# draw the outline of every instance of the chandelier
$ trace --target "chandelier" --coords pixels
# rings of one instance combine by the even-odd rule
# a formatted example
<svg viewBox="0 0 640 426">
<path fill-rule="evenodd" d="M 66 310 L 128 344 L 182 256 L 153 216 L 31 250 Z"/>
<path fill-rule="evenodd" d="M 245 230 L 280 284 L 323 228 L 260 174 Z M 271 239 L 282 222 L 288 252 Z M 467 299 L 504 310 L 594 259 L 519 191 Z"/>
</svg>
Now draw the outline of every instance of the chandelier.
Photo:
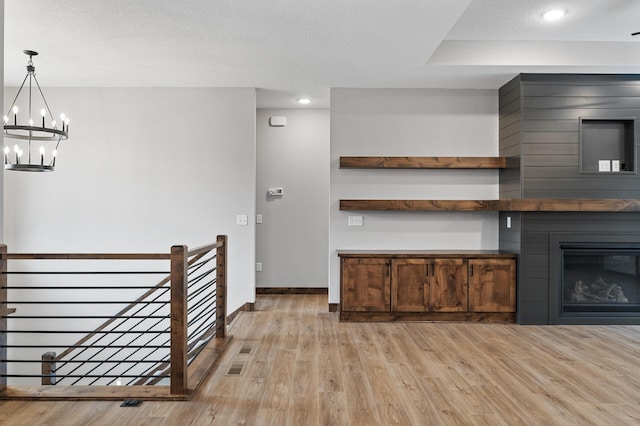
<svg viewBox="0 0 640 426">
<path fill-rule="evenodd" d="M 69 118 L 61 113 L 59 125 L 55 119 L 43 94 L 35 73 L 35 68 L 31 59 L 39 53 L 29 50 L 23 50 L 30 57 L 26 67 L 27 73 L 8 111 L 4 116 L 4 160 L 5 170 L 42 172 L 54 170 L 58 147 L 61 141 L 68 139 Z M 33 112 L 39 109 L 40 113 L 40 119 L 34 119 Z M 33 99 L 34 91 L 37 98 Z M 37 99 L 39 93 L 41 100 Z M 28 81 L 28 87 L 24 87 Z M 25 93 L 21 96 L 23 89 Z"/>
</svg>

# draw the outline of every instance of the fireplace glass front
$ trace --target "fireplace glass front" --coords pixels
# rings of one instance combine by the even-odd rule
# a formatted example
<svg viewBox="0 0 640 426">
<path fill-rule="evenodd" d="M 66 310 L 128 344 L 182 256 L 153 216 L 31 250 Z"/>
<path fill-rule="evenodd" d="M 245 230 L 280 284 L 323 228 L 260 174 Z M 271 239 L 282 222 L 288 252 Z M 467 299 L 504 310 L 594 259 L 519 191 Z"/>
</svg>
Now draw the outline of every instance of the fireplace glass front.
<svg viewBox="0 0 640 426">
<path fill-rule="evenodd" d="M 620 249 L 604 249 L 573 248 L 562 250 L 562 311 L 566 313 L 633 313 L 640 313 L 640 250 Z"/>
</svg>

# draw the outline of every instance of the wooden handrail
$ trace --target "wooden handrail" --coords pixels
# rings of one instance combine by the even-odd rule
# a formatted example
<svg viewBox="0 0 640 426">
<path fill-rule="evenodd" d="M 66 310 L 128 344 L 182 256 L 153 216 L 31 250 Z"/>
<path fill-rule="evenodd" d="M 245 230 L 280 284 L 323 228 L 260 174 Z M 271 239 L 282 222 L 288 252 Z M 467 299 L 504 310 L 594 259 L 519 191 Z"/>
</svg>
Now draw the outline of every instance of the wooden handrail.
<svg viewBox="0 0 640 426">
<path fill-rule="evenodd" d="M 205 245 L 189 250 L 188 249 L 187 256 L 189 257 L 202 254 L 205 254 L 209 252 L 214 249 L 220 248 L 221 247 L 223 243 L 221 242 L 218 242 L 206 245 Z"/>
<path fill-rule="evenodd" d="M 8 253 L 1 256 L 5 259 L 12 260 L 170 260 L 170 254 L 164 253 Z"/>
</svg>

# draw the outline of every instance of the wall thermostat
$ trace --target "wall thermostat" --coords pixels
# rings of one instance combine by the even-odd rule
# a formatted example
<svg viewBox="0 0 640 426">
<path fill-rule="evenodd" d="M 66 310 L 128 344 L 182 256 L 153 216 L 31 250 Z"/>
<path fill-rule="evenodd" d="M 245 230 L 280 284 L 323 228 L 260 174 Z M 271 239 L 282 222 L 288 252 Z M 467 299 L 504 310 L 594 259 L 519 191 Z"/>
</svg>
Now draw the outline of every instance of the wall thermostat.
<svg viewBox="0 0 640 426">
<path fill-rule="evenodd" d="M 283 196 L 284 192 L 284 190 L 282 187 L 278 187 L 276 188 L 269 188 L 267 192 L 267 195 L 272 196 Z"/>
<path fill-rule="evenodd" d="M 284 127 L 286 124 L 286 117 L 282 116 L 273 116 L 269 118 L 269 123 L 270 127 Z"/>
</svg>

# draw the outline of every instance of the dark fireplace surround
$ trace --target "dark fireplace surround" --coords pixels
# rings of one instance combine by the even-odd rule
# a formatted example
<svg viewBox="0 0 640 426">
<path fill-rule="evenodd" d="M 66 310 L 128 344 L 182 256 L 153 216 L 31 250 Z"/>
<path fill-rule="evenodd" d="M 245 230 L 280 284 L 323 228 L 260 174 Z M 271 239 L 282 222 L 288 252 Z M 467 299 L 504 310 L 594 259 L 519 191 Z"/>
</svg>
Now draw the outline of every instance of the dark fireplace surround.
<svg viewBox="0 0 640 426">
<path fill-rule="evenodd" d="M 588 233 L 551 233 L 549 252 L 549 324 L 640 324 L 640 234 L 616 234 L 592 232 Z"/>
<path fill-rule="evenodd" d="M 499 89 L 499 154 L 506 158 L 506 167 L 499 172 L 499 193 L 501 199 L 537 199 L 640 200 L 640 74 L 520 74 Z M 557 211 L 500 212 L 500 250 L 518 254 L 517 321 L 522 324 L 640 324 L 640 301 L 635 298 L 633 287 L 638 287 L 640 254 L 640 212 L 626 209 L 605 209 L 596 211 L 562 210 L 559 205 Z"/>
</svg>

